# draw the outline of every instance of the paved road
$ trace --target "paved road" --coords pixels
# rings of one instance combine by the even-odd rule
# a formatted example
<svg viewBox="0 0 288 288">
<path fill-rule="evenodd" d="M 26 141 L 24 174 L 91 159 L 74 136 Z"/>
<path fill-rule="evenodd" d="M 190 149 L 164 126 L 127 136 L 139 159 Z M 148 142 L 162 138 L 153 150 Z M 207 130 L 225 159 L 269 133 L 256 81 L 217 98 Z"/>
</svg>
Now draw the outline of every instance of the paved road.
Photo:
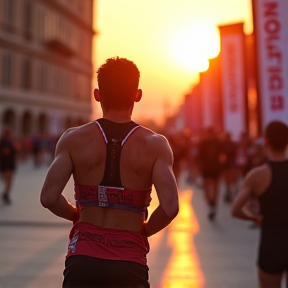
<svg viewBox="0 0 288 288">
<path fill-rule="evenodd" d="M 148 258 L 148 262 L 150 269 L 151 288 L 257 288 L 257 282 L 255 264 L 258 233 L 258 229 L 252 229 L 248 223 L 231 218 L 229 214 L 229 205 L 220 202 L 219 211 L 216 221 L 212 223 L 207 220 L 206 209 L 201 189 L 187 184 L 183 175 L 179 182 L 180 194 L 180 212 L 175 221 L 164 231 L 150 238 L 151 251 Z M 70 223 L 55 216 L 41 206 L 39 202 L 39 193 L 48 167 L 34 168 L 31 162 L 20 166 L 17 172 L 13 187 L 12 196 L 13 204 L 7 207 L 0 202 L 0 288 L 52 288 L 61 287 L 63 266 L 67 245 L 67 236 L 71 227 Z M 73 184 L 70 180 L 65 189 L 64 194 L 73 202 Z M 154 200 L 151 206 L 152 211 L 158 201 Z"/>
</svg>

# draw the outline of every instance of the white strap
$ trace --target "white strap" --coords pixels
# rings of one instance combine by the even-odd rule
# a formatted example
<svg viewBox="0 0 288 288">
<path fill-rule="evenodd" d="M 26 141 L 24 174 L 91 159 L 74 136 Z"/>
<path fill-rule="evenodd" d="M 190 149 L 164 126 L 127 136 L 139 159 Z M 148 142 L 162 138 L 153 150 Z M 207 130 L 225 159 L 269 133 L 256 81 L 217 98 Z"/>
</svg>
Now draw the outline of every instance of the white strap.
<svg viewBox="0 0 288 288">
<path fill-rule="evenodd" d="M 102 128 L 100 124 L 101 123 L 98 123 L 97 119 L 95 122 L 98 126 L 100 130 L 101 131 L 104 138 L 106 145 L 108 142 L 108 141 L 103 129 Z"/>
<path fill-rule="evenodd" d="M 121 146 L 123 146 L 125 142 L 126 142 L 128 138 L 136 129 L 140 127 L 140 125 L 135 127 L 134 127 L 127 135 L 122 141 Z"/>
</svg>

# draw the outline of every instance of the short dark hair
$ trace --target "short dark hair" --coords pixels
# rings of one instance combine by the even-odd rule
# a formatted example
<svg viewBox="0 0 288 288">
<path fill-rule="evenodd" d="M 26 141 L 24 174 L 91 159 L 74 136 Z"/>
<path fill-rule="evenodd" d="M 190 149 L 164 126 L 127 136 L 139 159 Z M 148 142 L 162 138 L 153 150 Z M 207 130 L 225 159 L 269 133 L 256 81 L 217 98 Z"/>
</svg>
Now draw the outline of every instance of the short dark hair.
<svg viewBox="0 0 288 288">
<path fill-rule="evenodd" d="M 265 132 L 265 137 L 268 141 L 272 149 L 276 150 L 277 151 L 284 151 L 286 148 L 288 144 L 288 126 L 284 123 L 280 121 L 274 121 L 270 122 L 266 127 Z"/>
<path fill-rule="evenodd" d="M 102 103 L 107 110 L 128 110 L 133 106 L 139 83 L 140 73 L 136 65 L 131 61 L 124 58 L 117 57 L 113 57 L 106 60 L 106 62 L 102 65 L 100 67 L 97 72 L 97 77 L 98 85 Z"/>
</svg>

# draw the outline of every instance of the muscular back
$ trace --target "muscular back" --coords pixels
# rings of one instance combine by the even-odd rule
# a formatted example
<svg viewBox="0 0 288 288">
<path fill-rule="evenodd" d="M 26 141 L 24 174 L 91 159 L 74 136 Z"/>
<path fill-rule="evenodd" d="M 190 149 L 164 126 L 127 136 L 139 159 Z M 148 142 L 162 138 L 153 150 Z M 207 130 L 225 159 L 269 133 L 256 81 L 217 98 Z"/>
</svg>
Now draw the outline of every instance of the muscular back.
<svg viewBox="0 0 288 288">
<path fill-rule="evenodd" d="M 84 185 L 99 185 L 104 175 L 106 150 L 106 146 L 101 132 L 95 123 L 89 123 L 89 124 L 76 128 L 68 130 L 65 136 L 69 142 L 69 149 L 71 158 L 74 165 L 73 176 L 76 183 Z M 158 135 L 147 129 L 141 127 L 132 134 L 124 145 L 122 149 L 120 165 L 121 177 L 122 183 L 126 188 L 140 190 L 149 189 L 152 184 L 152 171 L 154 162 L 157 156 L 157 147 L 163 141 L 163 137 Z"/>
<path fill-rule="evenodd" d="M 160 177 L 159 173 L 161 173 L 157 167 L 161 167 L 161 162 L 166 160 L 169 165 L 163 165 L 172 169 L 172 153 L 167 141 L 163 136 L 159 135 L 144 127 L 140 127 L 131 135 L 122 148 L 120 163 L 120 168 L 121 182 L 125 188 L 139 190 L 145 190 L 151 188 L 152 184 L 156 184 L 154 180 Z M 102 179 L 104 174 L 106 155 L 106 146 L 101 132 L 96 124 L 93 122 L 76 128 L 69 129 L 60 140 L 62 145 L 67 148 L 73 164 L 73 170 L 72 172 L 75 183 L 82 185 L 99 185 Z M 117 227 L 135 231 L 140 231 L 143 220 L 142 216 L 133 212 L 111 208 L 93 207 L 86 207 L 81 212 L 80 221 L 88 222 L 100 226 L 111 228 Z M 159 187 L 160 190 L 164 188 Z"/>
</svg>

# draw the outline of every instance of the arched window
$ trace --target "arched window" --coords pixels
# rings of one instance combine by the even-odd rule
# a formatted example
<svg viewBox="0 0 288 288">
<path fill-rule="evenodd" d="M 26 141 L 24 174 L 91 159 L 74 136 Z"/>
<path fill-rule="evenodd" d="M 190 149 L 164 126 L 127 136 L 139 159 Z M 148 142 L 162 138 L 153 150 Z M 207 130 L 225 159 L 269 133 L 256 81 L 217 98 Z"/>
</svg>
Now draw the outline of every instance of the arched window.
<svg viewBox="0 0 288 288">
<path fill-rule="evenodd" d="M 7 126 L 11 127 L 12 130 L 15 130 L 16 119 L 15 112 L 11 109 L 7 109 L 3 114 L 2 118 L 2 122 L 3 126 Z"/>
<path fill-rule="evenodd" d="M 26 135 L 31 135 L 32 131 L 32 116 L 30 112 L 29 111 L 25 111 L 27 112 L 24 112 L 22 120 L 22 134 L 28 136 Z"/>
<path fill-rule="evenodd" d="M 47 134 L 48 132 L 48 122 L 47 115 L 43 113 L 39 115 L 38 124 L 38 134 Z"/>
</svg>

